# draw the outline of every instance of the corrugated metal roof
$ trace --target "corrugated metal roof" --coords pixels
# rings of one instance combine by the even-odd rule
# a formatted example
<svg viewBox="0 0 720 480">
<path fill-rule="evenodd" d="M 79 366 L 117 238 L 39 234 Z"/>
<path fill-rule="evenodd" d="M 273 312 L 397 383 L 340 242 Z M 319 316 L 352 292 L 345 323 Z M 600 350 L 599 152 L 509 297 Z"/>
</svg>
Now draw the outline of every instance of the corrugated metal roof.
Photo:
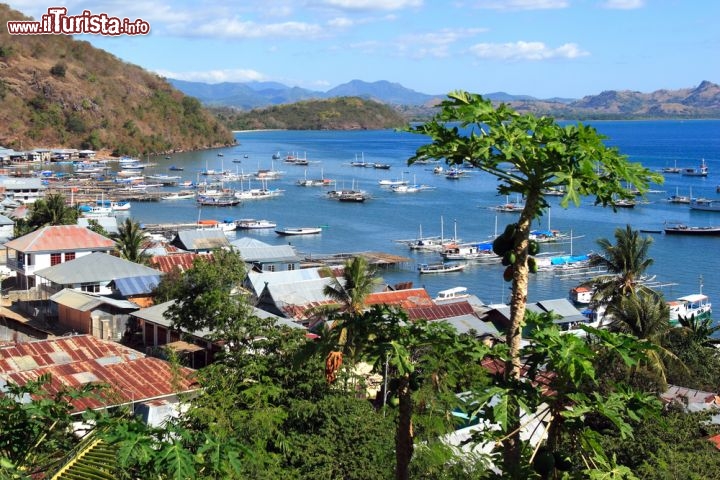
<svg viewBox="0 0 720 480">
<path fill-rule="evenodd" d="M 228 248 L 230 244 L 224 232 L 220 230 L 180 230 L 177 235 L 177 241 L 181 244 L 181 248 L 191 251 L 206 250 L 210 250 L 218 248 Z"/>
<path fill-rule="evenodd" d="M 101 252 L 95 252 L 57 265 L 36 271 L 35 275 L 61 285 L 66 285 L 84 283 L 94 283 L 115 280 L 123 278 L 162 274 L 161 271 Z"/>
<path fill-rule="evenodd" d="M 285 261 L 299 261 L 300 257 L 296 253 L 295 249 L 289 245 L 281 245 L 273 246 L 256 247 L 235 247 L 244 261 L 249 262 L 262 262 Z"/>
<path fill-rule="evenodd" d="M 437 305 L 432 305 L 424 307 L 416 307 L 407 309 L 408 316 L 410 320 L 417 320 L 421 319 L 432 320 L 438 320 L 467 315 L 474 315 L 474 308 L 466 301 L 465 301 Z"/>
<path fill-rule="evenodd" d="M 14 221 L 6 216 L 1 214 L 0 215 L 0 225 L 13 225 L 14 223 Z"/>
<path fill-rule="evenodd" d="M 160 281 L 160 274 L 155 274 L 153 275 L 148 275 L 133 277 L 119 278 L 114 281 L 116 287 L 123 296 L 127 296 L 143 294 L 149 294 L 156 288 Z"/>
<path fill-rule="evenodd" d="M 96 221 L 107 233 L 112 234 L 118 234 L 119 230 L 117 221 L 117 217 L 106 217 L 100 216 L 91 219 L 86 217 L 82 217 L 78 218 L 77 224 L 83 227 L 88 228 L 90 224 L 90 220 Z"/>
<path fill-rule="evenodd" d="M 268 247 L 272 245 L 250 237 L 243 237 L 230 242 L 233 247 L 237 249 L 246 248 L 255 248 Z"/>
<path fill-rule="evenodd" d="M 378 304 L 396 305 L 407 309 L 415 307 L 424 306 L 429 307 L 433 305 L 433 301 L 427 291 L 423 288 L 416 288 L 412 289 L 398 290 L 393 291 L 375 292 L 370 294 L 366 297 L 365 304 L 368 306 Z"/>
<path fill-rule="evenodd" d="M 151 263 L 159 270 L 165 273 L 168 273 L 176 269 L 181 271 L 185 271 L 192 268 L 194 260 L 201 254 L 191 252 L 184 252 L 180 253 L 175 253 L 168 255 L 156 256 L 151 259 Z M 213 259 L 212 254 L 206 254 L 204 258 Z"/>
<path fill-rule="evenodd" d="M 90 295 L 82 292 L 66 288 L 52 295 L 49 299 L 58 304 L 80 311 L 89 311 L 101 305 L 111 305 L 121 309 L 128 309 L 135 310 L 139 308 L 138 305 L 126 300 L 117 299 L 101 296 Z"/>
<path fill-rule="evenodd" d="M 540 307 L 546 311 L 552 311 L 564 317 L 568 317 L 582 314 L 568 299 L 552 299 L 550 300 L 545 300 L 537 302 Z"/>
<path fill-rule="evenodd" d="M 48 388 L 50 394 L 56 393 L 65 386 L 79 387 L 88 382 L 98 382 L 108 384 L 111 388 L 99 398 L 80 398 L 72 401 L 75 413 L 89 408 L 93 409 L 173 395 L 178 392 L 193 390 L 199 387 L 192 379 L 193 370 L 181 366 L 177 380 L 172 367 L 163 360 L 149 357 L 117 343 L 98 339 L 88 335 L 79 335 L 10 345 L 0 348 L 0 379 L 22 385 L 47 373 L 51 374 L 51 383 Z M 59 353 L 69 356 L 73 361 L 59 364 L 53 360 L 53 354 Z M 17 362 L 21 358 L 32 358 L 33 364 Z"/>
<path fill-rule="evenodd" d="M 316 280 L 320 278 L 320 268 L 309 268 L 303 269 L 272 272 L 267 271 L 259 272 L 252 271 L 248 272 L 247 279 L 256 295 L 259 295 L 265 287 L 265 283 L 272 284 L 285 284 L 305 281 L 310 280 Z"/>
<path fill-rule="evenodd" d="M 498 336 L 501 334 L 491 322 L 486 322 L 481 320 L 474 315 L 464 315 L 459 317 L 454 317 L 442 320 L 452 325 L 460 335 L 461 334 L 467 333 L 472 329 L 480 335 L 489 335 Z"/>
<path fill-rule="evenodd" d="M 112 251 L 115 247 L 115 242 L 110 239 L 78 225 L 64 225 L 60 226 L 47 226 L 23 236 L 5 243 L 5 247 L 27 253 L 93 250 Z"/>
</svg>

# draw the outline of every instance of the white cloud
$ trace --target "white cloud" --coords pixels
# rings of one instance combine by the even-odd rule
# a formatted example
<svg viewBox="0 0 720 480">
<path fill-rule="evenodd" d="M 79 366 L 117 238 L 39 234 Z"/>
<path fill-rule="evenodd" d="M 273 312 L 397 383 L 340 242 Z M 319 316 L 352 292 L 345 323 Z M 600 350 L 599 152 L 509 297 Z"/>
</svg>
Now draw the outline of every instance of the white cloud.
<svg viewBox="0 0 720 480">
<path fill-rule="evenodd" d="M 580 49 L 577 44 L 572 43 L 568 43 L 556 48 L 550 48 L 541 42 L 531 42 L 520 41 L 512 43 L 480 43 L 470 47 L 469 51 L 480 58 L 489 59 L 512 60 L 531 60 L 533 61 L 557 58 L 564 58 L 571 59 L 589 55 L 589 53 Z"/>
<path fill-rule="evenodd" d="M 627 10 L 636 9 L 644 7 L 645 1 L 643 0 L 607 0 L 601 4 L 604 8 L 613 9 L 618 9 Z"/>
<path fill-rule="evenodd" d="M 397 10 L 405 8 L 422 6 L 424 0 L 324 0 L 322 3 L 328 6 L 350 10 Z"/>
<path fill-rule="evenodd" d="M 328 21 L 328 25 L 332 27 L 339 28 L 347 28 L 353 26 L 356 22 L 346 17 L 337 17 Z"/>
<path fill-rule="evenodd" d="M 506 10 L 510 11 L 523 10 L 536 10 L 561 9 L 569 7 L 570 5 L 568 0 L 480 0 L 475 5 L 476 8 L 497 10 Z"/>
<path fill-rule="evenodd" d="M 434 32 L 430 32 L 422 34 L 402 36 L 398 41 L 397 47 L 402 52 L 408 53 L 414 58 L 437 57 L 446 57 L 450 55 L 450 49 L 452 45 L 459 41 L 487 31 L 487 29 L 479 28 L 456 28 L 452 29 L 444 29 Z"/>
<path fill-rule="evenodd" d="M 250 21 L 244 21 L 237 19 L 224 19 L 201 25 L 185 32 L 190 36 L 211 37 L 239 38 L 288 37 L 301 37 L 305 38 L 323 35 L 323 29 L 319 25 L 300 22 L 288 22 L 265 24 L 260 24 Z"/>
<path fill-rule="evenodd" d="M 166 78 L 171 78 L 180 80 L 210 83 L 235 82 L 262 81 L 267 79 L 264 75 L 259 72 L 249 69 L 232 69 L 228 70 L 214 70 L 202 71 L 180 72 L 174 72 L 162 70 L 156 70 L 155 73 Z"/>
</svg>

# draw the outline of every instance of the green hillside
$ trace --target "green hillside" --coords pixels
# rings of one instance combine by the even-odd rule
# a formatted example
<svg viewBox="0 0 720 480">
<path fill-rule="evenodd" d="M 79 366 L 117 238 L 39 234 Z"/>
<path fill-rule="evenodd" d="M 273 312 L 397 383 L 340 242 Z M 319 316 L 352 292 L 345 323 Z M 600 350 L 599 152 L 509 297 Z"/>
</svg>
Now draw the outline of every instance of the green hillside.
<svg viewBox="0 0 720 480">
<path fill-rule="evenodd" d="M 232 133 L 194 99 L 173 88 L 166 80 L 93 47 L 87 42 L 60 35 L 12 36 L 7 33 L 7 20 L 22 20 L 28 18 L 4 5 L 0 5 L 0 145 L 18 149 L 61 147 L 107 149 L 119 154 L 155 153 L 205 148 L 234 143 Z"/>
<path fill-rule="evenodd" d="M 214 110 L 219 119 L 231 128 L 237 130 L 270 129 L 309 130 L 346 130 L 395 128 L 404 126 L 407 122 L 405 118 L 388 105 L 355 97 L 337 97 L 326 100 L 313 100 L 246 111 L 241 111 L 227 108 Z"/>
</svg>

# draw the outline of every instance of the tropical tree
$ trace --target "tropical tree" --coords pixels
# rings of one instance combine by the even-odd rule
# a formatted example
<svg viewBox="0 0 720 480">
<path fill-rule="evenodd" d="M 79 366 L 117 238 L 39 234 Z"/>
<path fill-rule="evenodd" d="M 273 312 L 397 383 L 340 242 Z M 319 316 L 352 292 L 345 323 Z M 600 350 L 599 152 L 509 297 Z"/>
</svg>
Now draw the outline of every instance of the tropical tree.
<svg viewBox="0 0 720 480">
<path fill-rule="evenodd" d="M 28 218 L 24 220 L 19 220 L 16 224 L 16 235 L 22 235 L 45 226 L 68 225 L 75 225 L 79 216 L 79 210 L 75 207 L 67 204 L 65 198 L 62 194 L 49 194 L 44 198 L 40 198 L 35 201 L 30 208 L 30 214 Z"/>
<path fill-rule="evenodd" d="M 605 305 L 614 301 L 619 301 L 621 297 L 632 295 L 641 290 L 648 294 L 653 291 L 641 283 L 643 276 L 654 262 L 648 255 L 649 249 L 653 242 L 651 236 L 643 237 L 628 224 L 625 229 L 619 228 L 615 229 L 615 245 L 605 238 L 601 238 L 596 241 L 602 252 L 591 260 L 594 265 L 605 267 L 609 273 L 593 278 L 590 282 L 594 287 L 593 300 L 594 305 Z M 658 295 L 658 301 L 664 301 Z"/>
<path fill-rule="evenodd" d="M 361 256 L 357 256 L 346 261 L 343 268 L 342 275 L 342 283 L 338 278 L 333 275 L 331 270 L 325 268 L 324 272 L 330 275 L 333 282 L 325 286 L 323 293 L 337 303 L 336 307 L 342 311 L 358 314 L 362 312 L 365 308 L 365 300 L 379 282 L 379 280 L 376 276 L 376 269 L 370 266 L 366 258 Z"/>
<path fill-rule="evenodd" d="M 512 271 L 511 321 L 505 337 L 510 349 L 505 374 L 519 379 L 521 370 L 520 349 L 521 332 L 525 314 L 530 266 L 528 262 L 529 234 L 532 222 L 548 205 L 542 193 L 547 189 L 563 187 L 565 192 L 560 204 L 566 208 L 570 202 L 578 205 L 582 196 L 594 196 L 596 204 L 612 206 L 617 199 L 630 197 L 624 184 L 633 183 L 641 193 L 647 190 L 650 181 L 662 183 L 662 177 L 639 164 L 630 162 L 614 148 L 604 146 L 604 137 L 593 128 L 582 124 L 562 126 L 549 117 L 537 117 L 531 114 L 520 115 L 505 104 L 494 107 L 490 101 L 476 94 L 455 90 L 439 105 L 440 111 L 433 119 L 417 126 L 408 127 L 408 131 L 428 136 L 432 142 L 418 148 L 415 155 L 408 160 L 410 164 L 422 158 L 444 159 L 448 164 L 461 164 L 466 162 L 497 177 L 499 181 L 498 192 L 503 195 L 516 193 L 525 197 L 525 204 L 516 225 L 512 227 L 508 246 L 513 253 Z M 511 428 L 517 432 L 505 440 L 504 472 L 511 478 L 519 478 L 523 475 L 518 471 L 520 448 L 519 429 Z M 515 402 L 510 403 L 510 415 L 516 428 L 519 424 L 519 411 Z"/>
<path fill-rule="evenodd" d="M 670 363 L 682 365 L 681 361 L 672 351 L 665 347 L 666 338 L 672 327 L 669 322 L 669 307 L 657 293 L 643 290 L 631 295 L 620 296 L 608 305 L 607 314 L 612 319 L 609 328 L 616 331 L 630 334 L 641 340 L 649 342 L 653 347 L 647 354 L 647 360 L 639 363 L 640 370 L 651 374 L 650 381 L 654 380 L 655 385 L 650 384 L 644 387 L 648 390 L 664 391 L 667 387 L 666 366 Z"/>
<path fill-rule="evenodd" d="M 118 233 L 115 239 L 116 246 L 121 258 L 137 263 L 145 264 L 149 259 L 149 255 L 146 252 L 146 235 L 139 223 L 127 217 L 124 222 L 118 229 Z"/>
</svg>

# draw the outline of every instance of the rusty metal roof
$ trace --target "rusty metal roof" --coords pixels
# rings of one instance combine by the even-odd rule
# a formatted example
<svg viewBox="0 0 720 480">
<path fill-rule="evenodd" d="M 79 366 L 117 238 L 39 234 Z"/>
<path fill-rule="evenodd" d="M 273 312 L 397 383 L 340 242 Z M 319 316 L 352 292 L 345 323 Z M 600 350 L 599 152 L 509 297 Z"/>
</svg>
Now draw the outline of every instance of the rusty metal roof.
<svg viewBox="0 0 720 480">
<path fill-rule="evenodd" d="M 425 306 L 429 307 L 433 305 L 432 299 L 424 288 L 415 288 L 411 289 L 391 291 L 375 292 L 368 295 L 365 300 L 365 305 L 369 306 L 377 304 L 383 304 L 400 306 L 405 309 L 421 306 Z"/>
<path fill-rule="evenodd" d="M 154 256 L 151 260 L 152 265 L 159 270 L 165 273 L 169 273 L 178 268 L 181 272 L 192 268 L 194 260 L 201 254 L 190 252 L 184 252 L 182 253 L 176 253 L 168 255 Z M 212 259 L 212 254 L 206 254 L 203 258 Z"/>
<path fill-rule="evenodd" d="M 7 248 L 27 253 L 89 250 L 98 251 L 109 251 L 115 249 L 115 242 L 82 226 L 74 225 L 62 225 L 60 226 L 47 226 L 23 236 L 5 243 Z"/>
<path fill-rule="evenodd" d="M 168 362 L 151 357 L 114 342 L 97 339 L 88 334 L 12 344 L 0 348 L 0 380 L 22 385 L 48 372 L 53 377 L 47 388 L 51 395 L 66 387 L 80 387 L 86 383 L 100 383 L 110 385 L 100 398 L 80 398 L 72 401 L 75 412 L 140 401 L 170 396 L 177 393 L 197 389 L 198 385 L 192 378 L 193 370 L 181 366 L 176 390 L 173 386 L 173 373 Z"/>
<path fill-rule="evenodd" d="M 462 302 L 457 302 L 439 305 L 421 306 L 407 309 L 409 319 L 412 320 L 424 319 L 429 320 L 438 320 L 475 314 L 473 307 L 466 301 L 460 301 Z"/>
</svg>

